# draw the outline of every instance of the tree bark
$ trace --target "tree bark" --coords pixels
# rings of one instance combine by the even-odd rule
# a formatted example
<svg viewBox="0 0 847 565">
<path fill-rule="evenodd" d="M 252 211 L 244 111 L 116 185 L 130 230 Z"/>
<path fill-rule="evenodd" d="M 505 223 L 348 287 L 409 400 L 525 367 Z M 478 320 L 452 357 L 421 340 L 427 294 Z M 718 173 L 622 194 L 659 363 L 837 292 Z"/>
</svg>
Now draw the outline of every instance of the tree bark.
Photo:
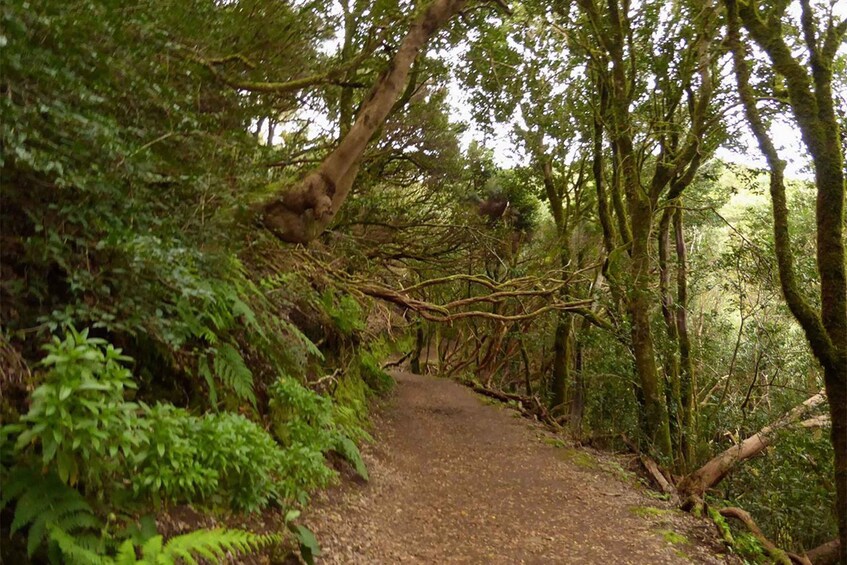
<svg viewBox="0 0 847 565">
<path fill-rule="evenodd" d="M 550 407 L 554 410 L 560 409 L 565 402 L 567 387 L 570 377 L 570 342 L 572 321 L 570 315 L 560 314 L 557 322 L 553 347 L 554 355 L 551 384 L 551 398 Z"/>
<path fill-rule="evenodd" d="M 665 462 L 673 461 L 673 453 L 667 408 L 664 396 L 664 387 L 657 369 L 652 331 L 650 324 L 650 305 L 649 286 L 650 274 L 649 239 L 652 213 L 649 203 L 638 197 L 629 198 L 632 221 L 632 254 L 630 262 L 630 273 L 632 284 L 628 306 L 632 324 L 631 335 L 636 368 L 644 400 L 645 422 L 648 440 Z M 633 176 L 630 182 L 637 183 L 637 177 Z M 638 190 L 633 186 L 632 191 Z"/>
<path fill-rule="evenodd" d="M 676 204 L 668 203 L 663 211 L 659 224 L 658 237 L 659 288 L 662 314 L 664 319 L 667 336 L 670 346 L 664 357 L 665 377 L 669 386 L 668 403 L 673 405 L 675 417 L 671 419 L 670 424 L 671 432 L 677 458 L 677 466 L 682 468 L 686 459 L 682 445 L 686 431 L 682 421 L 683 405 L 681 395 L 680 372 L 680 349 L 678 329 L 675 314 L 675 301 L 671 288 L 671 269 L 669 265 L 670 233 L 670 227 L 678 212 Z"/>
<path fill-rule="evenodd" d="M 415 334 L 415 347 L 413 355 L 410 362 L 410 369 L 413 374 L 422 374 L 421 356 L 423 352 L 425 344 L 424 333 L 423 327 L 421 322 L 418 322 Z M 424 360 L 424 365 L 426 364 L 426 360 Z"/>
<path fill-rule="evenodd" d="M 582 422 L 584 414 L 586 399 L 586 386 L 584 374 L 584 347 L 582 341 L 582 337 L 588 328 L 588 324 L 583 320 L 582 327 L 574 341 L 574 381 L 573 392 L 570 405 L 570 415 L 569 419 L 572 435 L 579 440 L 582 434 Z"/>
<path fill-rule="evenodd" d="M 693 364 L 691 358 L 691 346 L 688 328 L 687 308 L 688 300 L 687 277 L 687 252 L 684 239 L 683 224 L 683 209 L 679 207 L 674 217 L 674 228 L 677 259 L 677 286 L 676 321 L 679 351 L 680 389 L 680 394 L 682 406 L 681 439 L 682 462 L 683 466 L 690 465 L 693 458 L 694 436 L 696 428 L 694 424 L 695 412 L 694 392 L 696 388 Z"/>
<path fill-rule="evenodd" d="M 348 196 L 358 171 L 360 159 L 375 132 L 381 127 L 396 101 L 405 88 L 411 66 L 432 37 L 455 15 L 465 6 L 467 0 L 434 0 L 412 25 L 385 72 L 381 76 L 364 102 L 355 122 L 337 146 L 318 167 L 294 187 L 277 186 L 278 195 L 263 206 L 261 216 L 264 225 L 283 241 L 294 243 L 307 243 L 320 235 L 328 226 Z"/>
</svg>

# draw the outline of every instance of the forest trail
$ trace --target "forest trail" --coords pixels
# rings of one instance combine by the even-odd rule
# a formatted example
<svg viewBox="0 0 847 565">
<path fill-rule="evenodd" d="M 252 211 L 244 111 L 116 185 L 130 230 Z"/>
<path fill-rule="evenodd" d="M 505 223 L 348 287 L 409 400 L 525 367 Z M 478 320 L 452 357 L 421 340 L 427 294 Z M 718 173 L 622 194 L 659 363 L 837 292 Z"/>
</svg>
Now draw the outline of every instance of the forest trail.
<svg viewBox="0 0 847 565">
<path fill-rule="evenodd" d="M 582 450 L 565 447 L 549 433 L 505 407 L 494 406 L 461 385 L 445 379 L 394 372 L 398 387 L 393 398 L 377 417 L 376 442 L 364 451 L 371 475 L 369 483 L 345 485 L 318 496 L 304 518 L 324 547 L 318 563 L 600 563 L 607 564 L 722 563 L 726 559 L 704 545 L 715 541 L 710 527 L 643 494 L 623 470 Z"/>
</svg>

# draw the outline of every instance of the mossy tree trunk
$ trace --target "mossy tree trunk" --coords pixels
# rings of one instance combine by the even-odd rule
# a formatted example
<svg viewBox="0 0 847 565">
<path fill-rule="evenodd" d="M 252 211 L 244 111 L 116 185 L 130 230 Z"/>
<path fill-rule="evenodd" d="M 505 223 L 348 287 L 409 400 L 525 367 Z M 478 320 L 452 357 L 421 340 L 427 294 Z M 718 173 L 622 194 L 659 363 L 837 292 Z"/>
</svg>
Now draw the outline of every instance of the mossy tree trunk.
<svg viewBox="0 0 847 565">
<path fill-rule="evenodd" d="M 663 60 L 665 65 L 658 65 L 640 56 L 633 43 L 633 26 L 640 25 L 630 15 L 631 3 L 616 1 L 579 0 L 578 4 L 590 23 L 590 32 L 600 49 L 599 61 L 609 63 L 595 65 L 600 112 L 594 123 L 594 178 L 602 180 L 602 162 L 600 151 L 604 130 L 608 130 L 612 156 L 612 175 L 608 192 L 602 182 L 597 181 L 598 209 L 606 248 L 608 253 L 615 235 L 611 215 L 615 215 L 618 242 L 628 253 L 626 291 L 622 297 L 631 327 L 631 343 L 639 388 L 638 396 L 643 405 L 642 421 L 650 446 L 665 463 L 673 464 L 674 456 L 664 381 L 657 366 L 655 341 L 650 322 L 654 303 L 651 242 L 655 227 L 654 217 L 661 204 L 667 205 L 689 185 L 704 158 L 712 149 L 713 142 L 705 142 L 713 126 L 710 118 L 713 96 L 713 76 L 717 54 L 712 45 L 715 11 L 709 2 L 700 10 L 688 35 L 680 38 L 686 48 L 684 60 L 695 64 Z M 654 101 L 655 115 L 646 115 L 651 121 L 646 130 L 639 130 L 643 124 L 639 98 L 642 94 Z M 658 87 L 649 93 L 639 92 L 640 81 L 654 73 Z M 643 159 L 644 151 L 653 151 L 657 146 L 659 150 L 655 158 Z M 697 89 L 689 87 L 697 80 Z"/>
<path fill-rule="evenodd" d="M 732 51 L 738 90 L 747 120 L 768 163 L 773 214 L 774 241 L 781 286 L 788 307 L 803 329 L 813 352 L 823 368 L 832 424 L 831 437 L 834 450 L 837 518 L 840 539 L 839 562 L 847 565 L 847 258 L 844 245 L 845 195 L 844 148 L 841 144 L 839 123 L 836 116 L 832 83 L 835 56 L 847 33 L 847 19 L 836 23 L 831 15 L 816 14 L 809 0 L 801 0 L 800 33 L 808 55 L 808 64 L 786 40 L 783 22 L 788 2 L 778 3 L 763 15 L 754 2 L 724 0 L 727 8 L 728 41 Z M 766 53 L 771 69 L 784 78 L 788 94 L 788 104 L 814 166 L 816 191 L 816 259 L 819 276 L 819 311 L 809 303 L 800 289 L 795 270 L 784 181 L 785 162 L 780 158 L 756 105 L 757 96 L 751 85 L 748 59 L 741 37 L 742 25 L 753 41 Z"/>
</svg>

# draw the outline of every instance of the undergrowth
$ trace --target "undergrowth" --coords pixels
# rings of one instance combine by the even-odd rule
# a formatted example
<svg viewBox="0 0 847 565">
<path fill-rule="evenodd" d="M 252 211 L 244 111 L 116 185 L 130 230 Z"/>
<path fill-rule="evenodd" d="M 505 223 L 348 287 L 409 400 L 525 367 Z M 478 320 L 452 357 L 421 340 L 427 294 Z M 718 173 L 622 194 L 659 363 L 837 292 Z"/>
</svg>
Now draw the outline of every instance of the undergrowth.
<svg viewBox="0 0 847 565">
<path fill-rule="evenodd" d="M 63 338 L 56 337 L 45 348 L 47 355 L 42 359 L 43 381 L 32 394 L 31 406 L 18 422 L 2 426 L 3 484 L 2 507 L 15 502 L 11 534 L 27 529 L 27 553 L 32 556 L 42 549 L 50 555 L 78 562 L 111 562 L 107 551 L 117 550 L 114 563 L 124 563 L 131 546 L 104 530 L 102 514 L 113 514 L 113 508 L 188 503 L 214 508 L 222 507 L 253 513 L 271 505 L 286 506 L 305 503 L 309 492 L 328 484 L 335 474 L 323 457 L 330 450 L 346 458 L 365 480 L 369 475 L 356 445 L 335 421 L 334 402 L 312 391 L 291 377 L 283 374 L 269 389 L 269 416 L 274 434 L 242 415 L 231 412 L 193 414 L 189 410 L 164 403 L 150 405 L 127 398 L 138 387 L 128 366 L 133 360 L 106 341 L 70 327 Z M 211 558 L 231 550 L 248 551 L 274 542 L 277 538 L 227 530 L 213 530 L 165 543 L 152 537 L 140 546 L 142 562 L 161 562 L 198 555 Z M 298 526 L 292 530 L 299 539 L 308 539 L 310 532 Z M 40 469 L 56 469 L 45 475 Z"/>
</svg>

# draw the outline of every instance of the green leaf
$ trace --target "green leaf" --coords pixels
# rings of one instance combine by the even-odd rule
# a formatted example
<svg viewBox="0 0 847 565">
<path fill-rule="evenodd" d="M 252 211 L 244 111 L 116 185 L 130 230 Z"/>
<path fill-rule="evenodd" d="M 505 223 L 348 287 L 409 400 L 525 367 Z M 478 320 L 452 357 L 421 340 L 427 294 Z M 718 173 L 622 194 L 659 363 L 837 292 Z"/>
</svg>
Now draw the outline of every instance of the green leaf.
<svg viewBox="0 0 847 565">
<path fill-rule="evenodd" d="M 334 450 L 345 458 L 349 462 L 353 465 L 356 472 L 365 481 L 369 481 L 369 474 L 366 466 L 362 458 L 359 450 L 355 443 L 349 438 L 339 434 Z"/>
<path fill-rule="evenodd" d="M 295 534 L 298 541 L 302 557 L 308 565 L 315 565 L 314 558 L 321 556 L 321 548 L 314 534 L 307 527 L 300 525 L 295 525 L 296 530 Z"/>
</svg>

